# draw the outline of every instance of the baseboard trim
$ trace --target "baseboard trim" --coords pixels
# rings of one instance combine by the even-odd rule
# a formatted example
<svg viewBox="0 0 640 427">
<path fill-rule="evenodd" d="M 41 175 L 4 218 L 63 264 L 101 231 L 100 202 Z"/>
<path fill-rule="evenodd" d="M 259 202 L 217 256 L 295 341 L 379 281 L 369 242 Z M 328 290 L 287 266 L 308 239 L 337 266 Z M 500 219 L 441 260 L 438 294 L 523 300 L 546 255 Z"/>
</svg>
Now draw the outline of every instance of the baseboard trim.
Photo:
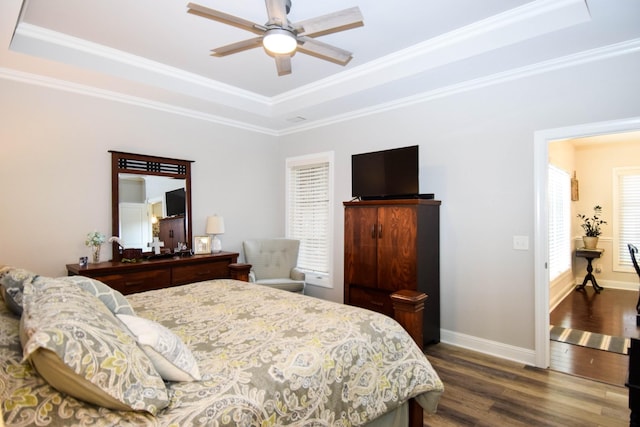
<svg viewBox="0 0 640 427">
<path fill-rule="evenodd" d="M 550 296 L 550 306 L 549 313 L 551 313 L 569 294 L 575 290 L 577 283 L 573 283 L 569 282 L 562 287 L 560 291 L 554 288 L 553 297 Z"/>
<path fill-rule="evenodd" d="M 598 284 L 606 289 L 615 289 L 624 290 L 639 291 L 639 284 L 633 282 L 597 279 Z M 581 285 L 583 282 L 584 278 L 576 277 L 576 286 Z M 587 282 L 587 287 L 591 287 L 592 285 L 591 281 Z"/>
<path fill-rule="evenodd" d="M 447 330 L 441 329 L 441 341 L 445 343 L 504 359 L 526 364 L 527 365 L 535 366 L 536 354 L 534 350 L 512 346 L 502 343 L 460 333 Z"/>
</svg>

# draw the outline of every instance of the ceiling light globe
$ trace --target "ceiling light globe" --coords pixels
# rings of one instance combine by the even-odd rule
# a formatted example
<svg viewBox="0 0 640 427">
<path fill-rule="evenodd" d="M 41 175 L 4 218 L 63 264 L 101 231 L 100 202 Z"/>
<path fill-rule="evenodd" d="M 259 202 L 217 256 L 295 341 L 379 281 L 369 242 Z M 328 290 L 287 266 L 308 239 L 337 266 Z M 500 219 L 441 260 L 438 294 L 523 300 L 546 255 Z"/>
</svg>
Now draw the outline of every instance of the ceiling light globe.
<svg viewBox="0 0 640 427">
<path fill-rule="evenodd" d="M 288 54 L 296 50 L 297 45 L 297 41 L 293 33 L 287 30 L 278 28 L 267 30 L 263 38 L 263 47 L 273 54 Z"/>
</svg>

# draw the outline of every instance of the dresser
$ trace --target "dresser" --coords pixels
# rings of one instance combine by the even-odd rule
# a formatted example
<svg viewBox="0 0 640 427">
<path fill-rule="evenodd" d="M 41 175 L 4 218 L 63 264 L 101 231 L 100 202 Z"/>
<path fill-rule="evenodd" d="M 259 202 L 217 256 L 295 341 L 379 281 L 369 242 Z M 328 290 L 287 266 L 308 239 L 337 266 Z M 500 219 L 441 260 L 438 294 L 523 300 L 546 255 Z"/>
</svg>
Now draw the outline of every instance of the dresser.
<svg viewBox="0 0 640 427">
<path fill-rule="evenodd" d="M 373 201 L 344 202 L 345 214 L 344 267 L 344 303 L 380 312 L 393 317 L 393 303 L 390 295 L 397 291 L 406 290 L 418 291 L 427 295 L 424 305 L 423 328 L 424 344 L 439 342 L 440 338 L 439 245 L 439 209 L 441 202 L 436 200 L 408 199 Z"/>
<path fill-rule="evenodd" d="M 76 264 L 66 264 L 68 275 L 80 275 L 93 278 L 103 282 L 122 293 L 128 294 L 181 285 L 206 280 L 222 278 L 231 278 L 248 282 L 249 264 L 237 264 L 238 253 L 226 252 L 222 252 L 214 254 L 196 255 L 173 258 L 162 258 L 142 261 L 133 263 L 107 262 L 94 263 L 83 266 Z"/>
</svg>

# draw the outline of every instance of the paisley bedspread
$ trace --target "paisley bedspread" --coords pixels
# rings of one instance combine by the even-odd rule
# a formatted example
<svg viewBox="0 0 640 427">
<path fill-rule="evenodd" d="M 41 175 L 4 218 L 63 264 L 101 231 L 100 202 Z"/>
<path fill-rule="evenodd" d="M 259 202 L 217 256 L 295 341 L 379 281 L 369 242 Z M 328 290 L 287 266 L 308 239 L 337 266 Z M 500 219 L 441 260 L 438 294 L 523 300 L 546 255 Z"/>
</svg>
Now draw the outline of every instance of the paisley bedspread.
<svg viewBox="0 0 640 427">
<path fill-rule="evenodd" d="M 355 426 L 364 425 L 413 397 L 420 396 L 419 401 L 426 411 L 434 411 L 444 386 L 428 361 L 406 332 L 392 319 L 370 311 L 252 284 L 230 280 L 214 280 L 127 296 L 137 315 L 159 322 L 180 337 L 193 352 L 203 378 L 195 382 L 167 382 L 170 404 L 155 417 L 147 413 L 115 411 L 90 405 L 67 396 L 50 387 L 23 359 L 18 334 L 19 319 L 0 304 L 0 395 L 5 425 L 185 426 L 194 425 L 221 426 Z"/>
</svg>

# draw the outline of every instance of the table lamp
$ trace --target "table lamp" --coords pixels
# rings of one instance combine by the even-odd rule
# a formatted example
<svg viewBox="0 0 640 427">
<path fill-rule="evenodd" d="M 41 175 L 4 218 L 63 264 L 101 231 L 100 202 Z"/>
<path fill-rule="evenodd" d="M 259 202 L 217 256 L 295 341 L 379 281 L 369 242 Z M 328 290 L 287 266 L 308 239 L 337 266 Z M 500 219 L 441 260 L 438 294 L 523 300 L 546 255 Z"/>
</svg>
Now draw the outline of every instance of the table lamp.
<svg viewBox="0 0 640 427">
<path fill-rule="evenodd" d="M 210 234 L 213 235 L 212 242 L 212 253 L 217 253 L 221 251 L 221 242 L 217 235 L 224 234 L 225 230 L 224 221 L 223 217 L 217 215 L 207 217 L 206 234 Z"/>
</svg>

